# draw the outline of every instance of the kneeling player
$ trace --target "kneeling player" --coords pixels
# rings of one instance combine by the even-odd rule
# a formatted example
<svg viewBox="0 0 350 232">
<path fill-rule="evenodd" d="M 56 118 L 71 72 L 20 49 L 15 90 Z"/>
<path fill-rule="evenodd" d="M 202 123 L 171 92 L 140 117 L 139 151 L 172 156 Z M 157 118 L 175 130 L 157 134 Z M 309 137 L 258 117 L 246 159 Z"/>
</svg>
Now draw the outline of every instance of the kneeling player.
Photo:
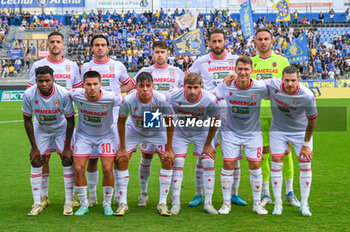
<svg viewBox="0 0 350 232">
<path fill-rule="evenodd" d="M 73 215 L 73 210 L 72 206 L 73 184 L 74 174 L 72 164 L 71 140 L 74 128 L 74 109 L 73 105 L 67 96 L 67 90 L 54 83 L 53 70 L 48 66 L 42 66 L 35 69 L 36 80 L 36 84 L 25 91 L 23 101 L 23 105 L 22 109 L 24 117 L 24 123 L 27 134 L 31 144 L 30 158 L 31 162 L 31 177 L 30 177 L 34 202 L 32 210 L 27 214 L 33 216 L 42 212 L 43 208 L 41 201 L 41 192 L 42 166 L 46 157 L 42 157 L 48 155 L 55 150 L 60 156 L 62 161 L 65 187 L 65 202 L 63 215 Z M 33 127 L 32 118 L 33 112 L 35 117 Z"/>
<path fill-rule="evenodd" d="M 225 128 L 221 128 L 222 138 L 222 145 L 224 166 L 221 175 L 221 181 L 223 196 L 223 204 L 219 211 L 220 214 L 228 214 L 231 210 L 230 198 L 233 179 L 234 165 L 236 160 L 242 159 L 241 148 L 243 146 L 247 160 L 248 158 L 250 173 L 250 181 L 252 189 L 254 202 L 253 211 L 259 214 L 268 214 L 267 210 L 260 204 L 260 200 L 262 181 L 261 167 L 260 167 L 262 148 L 262 139 L 261 128 L 259 118 L 261 99 L 268 97 L 268 89 L 265 83 L 261 81 L 256 81 L 250 78 L 252 71 L 252 62 L 250 58 L 246 57 L 239 57 L 236 62 L 236 71 L 237 77 L 230 86 L 220 83 L 216 90 L 217 97 L 226 101 L 228 107 Z"/>
<path fill-rule="evenodd" d="M 160 187 L 160 196 L 159 203 L 156 210 L 163 216 L 167 216 L 171 215 L 167 208 L 166 201 L 171 181 L 173 171 L 172 168 L 174 160 L 174 153 L 172 147 L 173 126 L 172 123 L 172 110 L 164 95 L 153 90 L 154 86 L 151 73 L 143 72 L 137 76 L 137 91 L 130 94 L 125 97 L 119 111 L 118 130 L 120 138 L 120 147 L 117 152 L 117 185 L 120 196 L 120 205 L 118 209 L 115 213 L 116 217 L 124 215 L 128 212 L 127 197 L 127 189 L 129 178 L 128 164 L 132 153 L 136 151 L 136 147 L 143 142 L 155 144 L 158 153 L 161 161 L 162 166 L 159 177 Z M 170 123 L 166 129 L 161 124 L 161 114 L 163 114 L 164 119 Z M 130 112 L 130 116 L 125 129 L 126 119 Z M 152 117 L 147 118 L 148 115 Z"/>
<path fill-rule="evenodd" d="M 70 90 L 69 97 L 74 101 L 78 108 L 79 114 L 79 118 L 77 130 L 75 136 L 74 150 L 73 154 L 75 173 L 75 179 L 76 191 L 79 198 L 81 206 L 79 210 L 75 212 L 75 215 L 83 215 L 87 213 L 89 204 L 87 197 L 87 184 L 85 174 L 85 169 L 88 158 L 96 148 L 101 159 L 103 174 L 103 195 L 104 193 L 103 209 L 105 215 L 113 215 L 113 211 L 111 207 L 111 201 L 113 194 L 113 185 L 114 181 L 113 172 L 113 163 L 117 146 L 112 130 L 113 116 L 113 107 L 120 105 L 122 100 L 121 96 L 112 92 L 101 90 L 101 77 L 99 73 L 95 71 L 88 71 L 83 75 L 84 81 L 83 89 Z"/>
<path fill-rule="evenodd" d="M 212 145 L 212 140 L 215 135 L 217 129 L 216 125 L 220 124 L 220 121 L 216 121 L 220 118 L 220 114 L 216 97 L 212 94 L 202 88 L 202 79 L 200 75 L 196 73 L 190 73 L 185 76 L 184 84 L 184 88 L 178 89 L 167 94 L 169 102 L 173 109 L 176 116 L 177 125 L 175 127 L 173 142 L 173 146 L 175 155 L 175 160 L 173 169 L 172 188 L 172 205 L 171 214 L 178 214 L 180 210 L 180 195 L 183 176 L 183 169 L 189 143 L 195 143 L 194 153 L 199 156 L 204 169 L 204 187 L 205 199 L 204 210 L 210 214 L 217 214 L 217 210 L 212 205 L 212 197 L 214 189 L 215 177 L 214 158 L 215 160 L 215 150 Z M 202 123 L 206 121 L 209 121 L 209 130 Z"/>
<path fill-rule="evenodd" d="M 311 161 L 313 157 L 312 146 L 312 135 L 316 123 L 317 111 L 316 103 L 313 93 L 307 88 L 299 84 L 300 78 L 298 70 L 292 66 L 288 66 L 283 71 L 283 75 L 282 80 L 274 78 L 267 81 L 269 89 L 272 113 L 273 117 L 270 132 L 270 142 L 272 158 L 271 175 L 271 179 L 275 200 L 275 205 L 272 214 L 277 215 L 281 215 L 283 210 L 282 205 L 281 193 L 282 185 L 282 174 L 283 158 L 285 154 L 288 154 L 288 142 L 292 143 L 299 160 L 300 172 L 300 182 L 301 200 L 300 213 L 304 216 L 312 216 L 308 204 L 312 175 L 311 168 Z"/>
</svg>

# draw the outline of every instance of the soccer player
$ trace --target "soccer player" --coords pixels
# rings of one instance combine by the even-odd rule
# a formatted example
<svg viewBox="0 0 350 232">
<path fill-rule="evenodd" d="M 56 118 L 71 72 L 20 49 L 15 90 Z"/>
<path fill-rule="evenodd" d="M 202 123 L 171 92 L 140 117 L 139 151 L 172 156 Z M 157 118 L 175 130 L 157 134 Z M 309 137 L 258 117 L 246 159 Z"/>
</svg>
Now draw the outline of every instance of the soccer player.
<svg viewBox="0 0 350 232">
<path fill-rule="evenodd" d="M 216 97 L 208 91 L 202 89 L 202 79 L 200 75 L 196 73 L 190 73 L 185 76 L 184 84 L 184 88 L 178 89 L 168 93 L 167 96 L 169 103 L 172 107 L 176 116 L 177 126 L 175 128 L 173 140 L 173 147 L 175 155 L 175 160 L 173 170 L 173 175 L 171 184 L 172 190 L 172 203 L 171 214 L 178 214 L 180 211 L 180 196 L 183 177 L 183 169 L 189 144 L 194 143 L 195 147 L 194 152 L 201 160 L 204 170 L 204 187 L 205 199 L 204 210 L 210 214 L 217 214 L 217 210 L 212 206 L 212 197 L 214 189 L 215 177 L 214 165 L 215 153 L 215 149 L 212 145 L 212 139 L 214 138 L 217 128 L 217 121 L 220 117 L 220 113 Z M 210 122 L 209 126 L 203 126 L 206 120 Z"/>
<path fill-rule="evenodd" d="M 160 185 L 160 196 L 157 208 L 158 213 L 164 216 L 169 216 L 171 215 L 167 208 L 166 201 L 170 186 L 173 171 L 172 168 L 175 156 L 172 147 L 173 128 L 172 119 L 172 110 L 164 95 L 156 91 L 153 91 L 154 86 L 152 76 L 149 72 L 142 72 L 137 77 L 137 91 L 130 94 L 125 97 L 119 111 L 118 128 L 120 139 L 120 146 L 117 152 L 116 161 L 117 159 L 117 180 L 118 190 L 120 194 L 120 203 L 119 207 L 115 213 L 116 216 L 123 216 L 128 212 L 127 197 L 127 188 L 129 180 L 129 175 L 128 166 L 132 153 L 136 151 L 137 145 L 143 143 L 149 143 L 154 144 L 161 161 L 161 167 L 159 179 Z M 163 118 L 169 125 L 165 128 L 161 123 Z M 130 115 L 127 121 L 127 117 L 130 113 Z M 148 128 L 152 126 L 157 128 Z"/>
<path fill-rule="evenodd" d="M 43 165 L 46 159 L 48 163 L 49 153 L 56 151 L 60 155 L 63 167 L 65 191 L 65 201 L 63 215 L 73 215 L 72 201 L 74 177 L 74 173 L 72 165 L 72 152 L 70 147 L 74 126 L 74 109 L 73 105 L 67 96 L 67 90 L 60 86 L 54 83 L 54 71 L 48 66 L 42 66 L 35 69 L 36 80 L 36 84 L 25 91 L 23 99 L 23 104 L 22 109 L 24 117 L 24 123 L 28 138 L 31 144 L 30 158 L 31 164 L 31 174 L 30 178 L 34 203 L 31 211 L 27 214 L 32 216 L 37 215 L 43 211 L 43 207 L 41 199 L 41 194 L 43 170 Z M 32 119 L 33 112 L 35 117 L 33 126 Z"/>
<path fill-rule="evenodd" d="M 84 88 L 76 89 L 70 91 L 68 96 L 77 106 L 79 113 L 79 118 L 77 130 L 75 134 L 75 139 L 73 155 L 75 175 L 75 181 L 76 191 L 79 198 L 81 207 L 75 214 L 80 216 L 88 213 L 88 209 L 89 203 L 87 199 L 87 184 L 85 174 L 85 169 L 88 158 L 92 155 L 100 156 L 103 170 L 103 193 L 104 197 L 103 206 L 104 215 L 113 215 L 113 211 L 111 207 L 111 202 L 113 194 L 113 185 L 114 181 L 113 172 L 113 163 L 117 146 L 112 128 L 113 120 L 113 108 L 120 105 L 122 101 L 122 96 L 110 91 L 106 91 L 101 89 L 102 84 L 101 79 L 101 75 L 95 71 L 88 71 L 83 75 Z M 98 153 L 93 155 L 94 148 Z"/>
<path fill-rule="evenodd" d="M 184 73 L 177 67 L 172 66 L 167 64 L 168 56 L 169 55 L 167 42 L 161 41 L 155 41 L 152 46 L 152 56 L 155 63 L 151 66 L 142 68 L 136 75 L 134 79 L 135 81 L 139 73 L 148 72 L 152 75 L 153 79 L 154 87 L 154 91 L 157 91 L 163 94 L 175 88 L 183 86 L 184 77 Z M 148 197 L 147 190 L 148 182 L 151 171 L 151 164 L 154 152 L 156 153 L 154 144 L 141 143 L 140 148 L 142 154 L 141 161 L 139 167 L 139 176 L 141 192 L 139 200 L 138 206 L 146 206 L 148 201 Z"/>
<path fill-rule="evenodd" d="M 133 79 L 130 78 L 125 67 L 121 62 L 113 60 L 109 57 L 110 45 L 108 40 L 105 36 L 101 35 L 97 35 L 92 38 L 91 43 L 91 48 L 94 54 L 94 58 L 89 62 L 84 64 L 81 70 L 82 77 L 87 71 L 96 71 L 100 73 L 102 85 L 101 89 L 108 91 L 112 91 L 120 95 L 122 93 L 127 92 L 136 87 L 136 84 Z M 89 158 L 87 169 L 87 181 L 89 188 L 89 206 L 91 207 L 97 203 L 96 189 L 99 177 L 99 174 L 97 168 L 98 156 L 92 155 L 98 152 L 95 150 Z M 113 113 L 114 117 L 113 130 L 117 145 L 119 142 L 119 138 L 116 127 L 118 116 L 118 108 L 120 107 L 115 107 Z M 114 170 L 114 176 L 116 171 L 116 166 Z M 117 191 L 115 191 L 116 196 L 118 196 Z"/>
<path fill-rule="evenodd" d="M 233 80 L 231 85 L 227 86 L 223 83 L 219 84 L 215 92 L 218 98 L 226 101 L 228 109 L 225 127 L 221 129 L 223 157 L 224 164 L 221 174 L 221 182 L 223 197 L 223 202 L 222 206 L 218 212 L 221 214 L 228 214 L 231 210 L 230 199 L 233 179 L 234 165 L 236 160 L 242 159 L 241 148 L 243 146 L 246 157 L 249 163 L 250 177 L 250 183 L 252 188 L 253 200 L 253 212 L 260 214 L 267 214 L 268 212 L 260 203 L 262 180 L 262 176 L 260 164 L 262 156 L 262 137 L 259 117 L 261 100 L 268 96 L 268 89 L 266 85 L 263 81 L 257 81 L 250 78 L 252 71 L 252 62 L 250 58 L 244 56 L 237 59 L 236 64 L 236 70 L 237 78 Z"/>
<path fill-rule="evenodd" d="M 36 77 L 35 72 L 36 68 L 43 66 L 48 66 L 52 68 L 54 73 L 54 79 L 55 83 L 69 90 L 73 88 L 78 88 L 82 86 L 82 81 L 80 76 L 80 72 L 79 68 L 75 62 L 69 60 L 64 58 L 62 54 L 62 51 L 65 45 L 64 42 L 64 36 L 60 32 L 56 31 L 50 33 L 48 37 L 48 43 L 49 55 L 41 60 L 34 62 L 29 74 L 29 80 L 27 84 L 28 88 L 32 86 L 36 83 Z M 41 191 L 42 205 L 45 209 L 45 207 L 50 204 L 48 196 L 49 182 L 49 160 L 50 159 L 45 159 L 43 166 L 42 184 Z M 79 206 L 79 204 L 73 195 L 73 207 Z M 46 155 L 49 158 L 50 154 Z"/>
<path fill-rule="evenodd" d="M 261 79 L 265 80 L 273 77 L 282 78 L 282 73 L 284 68 L 290 65 L 287 59 L 279 55 L 276 55 L 271 49 L 274 41 L 271 32 L 266 28 L 257 29 L 255 43 L 258 53 L 256 56 L 252 57 L 253 65 L 253 74 L 250 76 L 255 79 Z M 269 140 L 269 130 L 272 117 L 270 107 L 270 100 L 263 100 L 261 107 L 261 124 L 263 135 L 263 159 L 261 163 L 263 178 L 263 195 L 261 200 L 263 205 L 273 202 L 271 200 L 269 188 L 270 169 L 269 162 L 270 155 Z M 289 152 L 284 156 L 283 174 L 286 184 L 286 193 L 285 197 L 286 201 L 290 202 L 292 206 L 301 206 L 293 191 L 293 181 L 294 175 L 292 154 Z"/>
<path fill-rule="evenodd" d="M 271 107 L 273 117 L 270 130 L 270 138 L 272 159 L 271 174 L 271 179 L 275 201 L 275 205 L 272 214 L 277 215 L 281 215 L 283 210 L 282 205 L 281 193 L 282 185 L 282 168 L 284 161 L 284 157 L 288 152 L 289 148 L 288 145 L 290 141 L 293 145 L 296 153 L 298 157 L 300 169 L 300 182 L 301 200 L 300 213 L 304 216 L 312 216 L 308 204 L 308 199 L 310 191 L 312 176 L 311 165 L 311 161 L 313 157 L 312 146 L 312 136 L 316 123 L 316 119 L 318 114 L 314 95 L 309 89 L 299 84 L 300 78 L 297 68 L 288 65 L 283 71 L 283 75 L 282 80 L 274 78 L 267 81 L 270 95 Z"/>
<path fill-rule="evenodd" d="M 187 72 L 194 72 L 200 74 L 203 79 L 203 88 L 213 93 L 215 91 L 215 87 L 227 76 L 235 73 L 235 66 L 238 56 L 226 52 L 225 49 L 226 44 L 225 35 L 223 31 L 219 29 L 215 29 L 209 33 L 209 44 L 211 51 L 209 54 L 203 56 L 196 60 Z M 203 166 L 199 157 L 198 157 L 195 169 L 195 180 L 197 192 L 196 196 L 192 200 L 189 204 L 192 207 L 200 205 L 203 201 L 202 192 L 203 194 Z M 240 165 L 239 161 L 236 161 L 234 171 L 234 181 L 233 185 L 231 203 L 243 206 L 248 205 L 238 194 L 238 190 L 240 182 Z M 227 107 L 225 101 L 220 101 L 219 104 L 221 116 L 222 127 L 223 129 L 225 123 L 226 107 Z M 215 146 L 220 144 L 217 136 L 214 138 Z M 222 131 L 219 128 L 219 133 Z"/>
</svg>

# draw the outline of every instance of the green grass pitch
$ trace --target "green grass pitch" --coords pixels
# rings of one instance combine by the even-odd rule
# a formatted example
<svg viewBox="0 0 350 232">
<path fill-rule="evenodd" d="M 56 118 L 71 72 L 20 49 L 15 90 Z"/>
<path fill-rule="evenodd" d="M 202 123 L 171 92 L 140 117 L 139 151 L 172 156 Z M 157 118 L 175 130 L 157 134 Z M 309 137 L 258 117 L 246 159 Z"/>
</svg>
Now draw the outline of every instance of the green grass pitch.
<svg viewBox="0 0 350 232">
<path fill-rule="evenodd" d="M 29 177 L 30 172 L 29 151 L 29 143 L 24 130 L 20 102 L 11 103 L 7 102 L 0 102 L 0 174 L 1 178 L 0 187 L 0 231 L 349 231 L 350 199 L 349 193 L 350 181 L 350 163 L 349 159 L 350 137 L 349 131 L 350 111 L 350 100 L 317 100 L 319 109 L 318 128 L 314 135 L 314 159 L 312 164 L 313 178 L 309 202 L 313 216 L 309 218 L 300 216 L 297 208 L 292 207 L 284 202 L 284 213 L 280 216 L 271 215 L 273 205 L 267 205 L 268 215 L 257 215 L 252 213 L 252 199 L 249 181 L 249 173 L 246 159 L 241 160 L 241 168 L 242 172 L 239 193 L 249 204 L 245 207 L 233 206 L 230 215 L 209 215 L 203 212 L 203 206 L 191 209 L 187 204 L 195 194 L 194 175 L 195 157 L 188 155 L 185 163 L 184 176 L 181 199 L 181 211 L 179 215 L 168 217 L 162 217 L 156 214 L 156 206 L 158 202 L 159 192 L 158 178 L 160 167 L 159 157 L 155 157 L 153 161 L 149 187 L 150 202 L 146 208 L 137 207 L 139 193 L 138 168 L 140 157 L 140 152 L 135 153 L 130 163 L 130 181 L 128 189 L 128 200 L 130 211 L 125 217 L 103 216 L 101 204 L 102 200 L 101 169 L 98 190 L 99 205 L 93 207 L 87 215 L 82 217 L 62 215 L 64 200 L 64 191 L 62 169 L 59 158 L 56 153 L 52 154 L 50 165 L 50 176 L 49 193 L 51 204 L 41 215 L 34 217 L 27 216 L 33 202 L 31 192 Z M 219 209 L 222 203 L 222 194 L 220 188 L 220 174 L 222 166 L 222 156 L 219 148 L 216 160 L 216 184 L 213 199 L 214 206 Z M 294 158 L 295 175 L 294 188 L 296 195 L 300 200 L 299 181 L 299 169 L 295 155 Z M 113 205 L 114 211 L 117 206 Z M 168 207 L 170 202 L 168 196 Z"/>
</svg>

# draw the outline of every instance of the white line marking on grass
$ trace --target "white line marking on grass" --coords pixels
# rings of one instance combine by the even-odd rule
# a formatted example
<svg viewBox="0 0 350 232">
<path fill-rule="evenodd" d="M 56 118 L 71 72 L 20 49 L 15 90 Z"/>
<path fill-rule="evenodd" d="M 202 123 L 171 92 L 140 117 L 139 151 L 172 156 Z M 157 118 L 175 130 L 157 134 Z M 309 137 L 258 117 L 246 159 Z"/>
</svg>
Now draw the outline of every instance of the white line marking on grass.
<svg viewBox="0 0 350 232">
<path fill-rule="evenodd" d="M 11 123 L 23 122 L 25 120 L 15 120 L 11 121 L 0 121 L 0 124 Z"/>
</svg>

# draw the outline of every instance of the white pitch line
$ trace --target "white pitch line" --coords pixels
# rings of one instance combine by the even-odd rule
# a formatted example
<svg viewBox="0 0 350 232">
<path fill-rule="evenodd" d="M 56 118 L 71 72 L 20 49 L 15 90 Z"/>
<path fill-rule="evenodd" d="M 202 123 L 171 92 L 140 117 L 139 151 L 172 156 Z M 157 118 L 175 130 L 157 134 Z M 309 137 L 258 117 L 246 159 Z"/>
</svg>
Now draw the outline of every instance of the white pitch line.
<svg viewBox="0 0 350 232">
<path fill-rule="evenodd" d="M 0 121 L 0 124 L 11 123 L 23 122 L 25 120 L 15 120 L 11 121 Z"/>
</svg>

